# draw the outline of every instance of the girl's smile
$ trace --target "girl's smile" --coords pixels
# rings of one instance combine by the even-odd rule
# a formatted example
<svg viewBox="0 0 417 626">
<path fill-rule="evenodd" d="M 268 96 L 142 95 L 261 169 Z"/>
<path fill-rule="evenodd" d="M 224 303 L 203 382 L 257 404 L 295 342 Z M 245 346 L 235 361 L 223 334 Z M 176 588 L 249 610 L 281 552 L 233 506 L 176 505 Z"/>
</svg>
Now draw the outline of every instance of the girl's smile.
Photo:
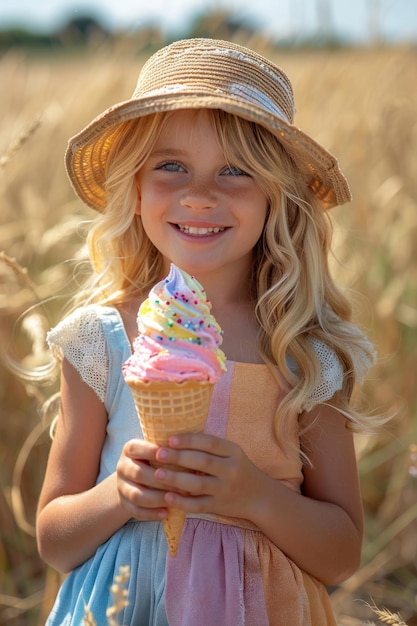
<svg viewBox="0 0 417 626">
<path fill-rule="evenodd" d="M 252 251 L 262 233 L 268 205 L 267 198 L 255 179 L 239 168 L 227 162 L 214 127 L 207 112 L 203 110 L 195 111 L 186 110 L 169 114 L 166 125 L 138 176 L 139 196 L 137 212 L 141 217 L 143 226 L 148 236 L 164 257 L 167 265 L 172 261 L 183 269 L 199 276 L 221 270 L 223 279 L 231 272 L 231 276 L 241 278 L 247 276 L 251 266 Z"/>
<path fill-rule="evenodd" d="M 223 227 L 216 227 L 208 226 L 210 227 L 194 226 L 177 224 L 178 229 L 183 233 L 188 235 L 200 237 L 205 236 L 210 236 L 224 231 L 226 229 Z"/>
</svg>

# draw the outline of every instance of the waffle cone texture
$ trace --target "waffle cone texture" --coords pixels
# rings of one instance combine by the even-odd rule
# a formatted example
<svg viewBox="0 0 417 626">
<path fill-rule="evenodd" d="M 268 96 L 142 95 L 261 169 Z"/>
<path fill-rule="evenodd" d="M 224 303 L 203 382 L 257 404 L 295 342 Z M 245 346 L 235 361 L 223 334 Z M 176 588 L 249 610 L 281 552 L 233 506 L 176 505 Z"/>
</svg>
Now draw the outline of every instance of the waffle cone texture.
<svg viewBox="0 0 417 626">
<path fill-rule="evenodd" d="M 145 440 L 160 445 L 167 445 L 171 436 L 184 433 L 198 433 L 204 430 L 209 408 L 213 385 L 209 383 L 190 381 L 180 383 L 166 382 L 147 382 L 125 379 L 131 390 L 139 418 L 143 434 Z M 163 520 L 163 526 L 170 554 L 174 557 L 177 552 L 186 514 L 179 509 L 171 508 L 168 511 L 168 517 Z"/>
</svg>

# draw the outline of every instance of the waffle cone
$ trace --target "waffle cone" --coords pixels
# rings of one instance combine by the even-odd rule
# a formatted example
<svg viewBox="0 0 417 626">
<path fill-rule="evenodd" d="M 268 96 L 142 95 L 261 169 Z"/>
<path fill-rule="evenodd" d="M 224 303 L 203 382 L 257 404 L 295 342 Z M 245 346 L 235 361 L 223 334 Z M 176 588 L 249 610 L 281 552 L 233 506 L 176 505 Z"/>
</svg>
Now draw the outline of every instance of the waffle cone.
<svg viewBox="0 0 417 626">
<path fill-rule="evenodd" d="M 145 440 L 161 445 L 167 445 L 171 436 L 183 433 L 195 433 L 203 431 L 205 426 L 213 387 L 211 383 L 192 381 L 186 381 L 181 383 L 167 382 L 146 382 L 130 379 L 125 379 L 131 390 L 139 418 L 143 434 Z M 176 555 L 185 518 L 185 512 L 178 509 L 168 508 L 168 518 L 163 520 L 163 526 L 171 557 Z"/>
</svg>

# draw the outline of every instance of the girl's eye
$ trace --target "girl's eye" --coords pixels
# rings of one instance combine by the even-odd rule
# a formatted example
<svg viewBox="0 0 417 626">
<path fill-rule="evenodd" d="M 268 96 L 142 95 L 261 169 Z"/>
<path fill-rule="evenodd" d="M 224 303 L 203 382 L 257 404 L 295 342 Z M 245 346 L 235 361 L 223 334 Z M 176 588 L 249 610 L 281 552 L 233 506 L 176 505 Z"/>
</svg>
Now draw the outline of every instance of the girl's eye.
<svg viewBox="0 0 417 626">
<path fill-rule="evenodd" d="M 242 176 L 249 176 L 246 172 L 239 168 L 234 166 L 229 166 L 224 169 L 222 173 L 223 175 Z"/>
<path fill-rule="evenodd" d="M 184 171 L 184 169 L 179 162 L 173 162 L 169 161 L 171 162 L 166 162 L 159 165 L 158 165 L 156 169 L 174 172 L 177 172 Z"/>
</svg>

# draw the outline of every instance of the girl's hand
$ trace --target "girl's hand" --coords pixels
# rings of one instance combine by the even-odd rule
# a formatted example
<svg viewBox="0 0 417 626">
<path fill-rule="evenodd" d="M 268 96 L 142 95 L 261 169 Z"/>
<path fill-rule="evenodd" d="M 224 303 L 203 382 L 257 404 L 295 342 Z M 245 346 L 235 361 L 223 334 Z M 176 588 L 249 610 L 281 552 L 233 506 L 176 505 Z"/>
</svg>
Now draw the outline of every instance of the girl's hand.
<svg viewBox="0 0 417 626">
<path fill-rule="evenodd" d="M 118 495 L 120 505 L 133 517 L 139 520 L 161 520 L 167 516 L 167 505 L 165 499 L 166 492 L 159 481 L 155 480 L 155 470 L 149 463 L 156 460 L 156 454 L 158 446 L 140 439 L 132 439 L 125 444 L 118 462 L 116 470 Z"/>
<path fill-rule="evenodd" d="M 260 492 L 260 484 L 268 477 L 253 464 L 238 445 L 225 439 L 205 434 L 183 434 L 171 438 L 169 447 L 160 447 L 156 453 L 156 458 L 160 463 L 179 466 L 178 470 L 162 467 L 155 470 L 155 478 L 160 487 L 166 490 L 165 503 L 170 506 L 182 509 L 190 513 L 209 513 L 250 519 Z M 191 472 L 181 471 L 181 468 L 191 470 Z"/>
</svg>

